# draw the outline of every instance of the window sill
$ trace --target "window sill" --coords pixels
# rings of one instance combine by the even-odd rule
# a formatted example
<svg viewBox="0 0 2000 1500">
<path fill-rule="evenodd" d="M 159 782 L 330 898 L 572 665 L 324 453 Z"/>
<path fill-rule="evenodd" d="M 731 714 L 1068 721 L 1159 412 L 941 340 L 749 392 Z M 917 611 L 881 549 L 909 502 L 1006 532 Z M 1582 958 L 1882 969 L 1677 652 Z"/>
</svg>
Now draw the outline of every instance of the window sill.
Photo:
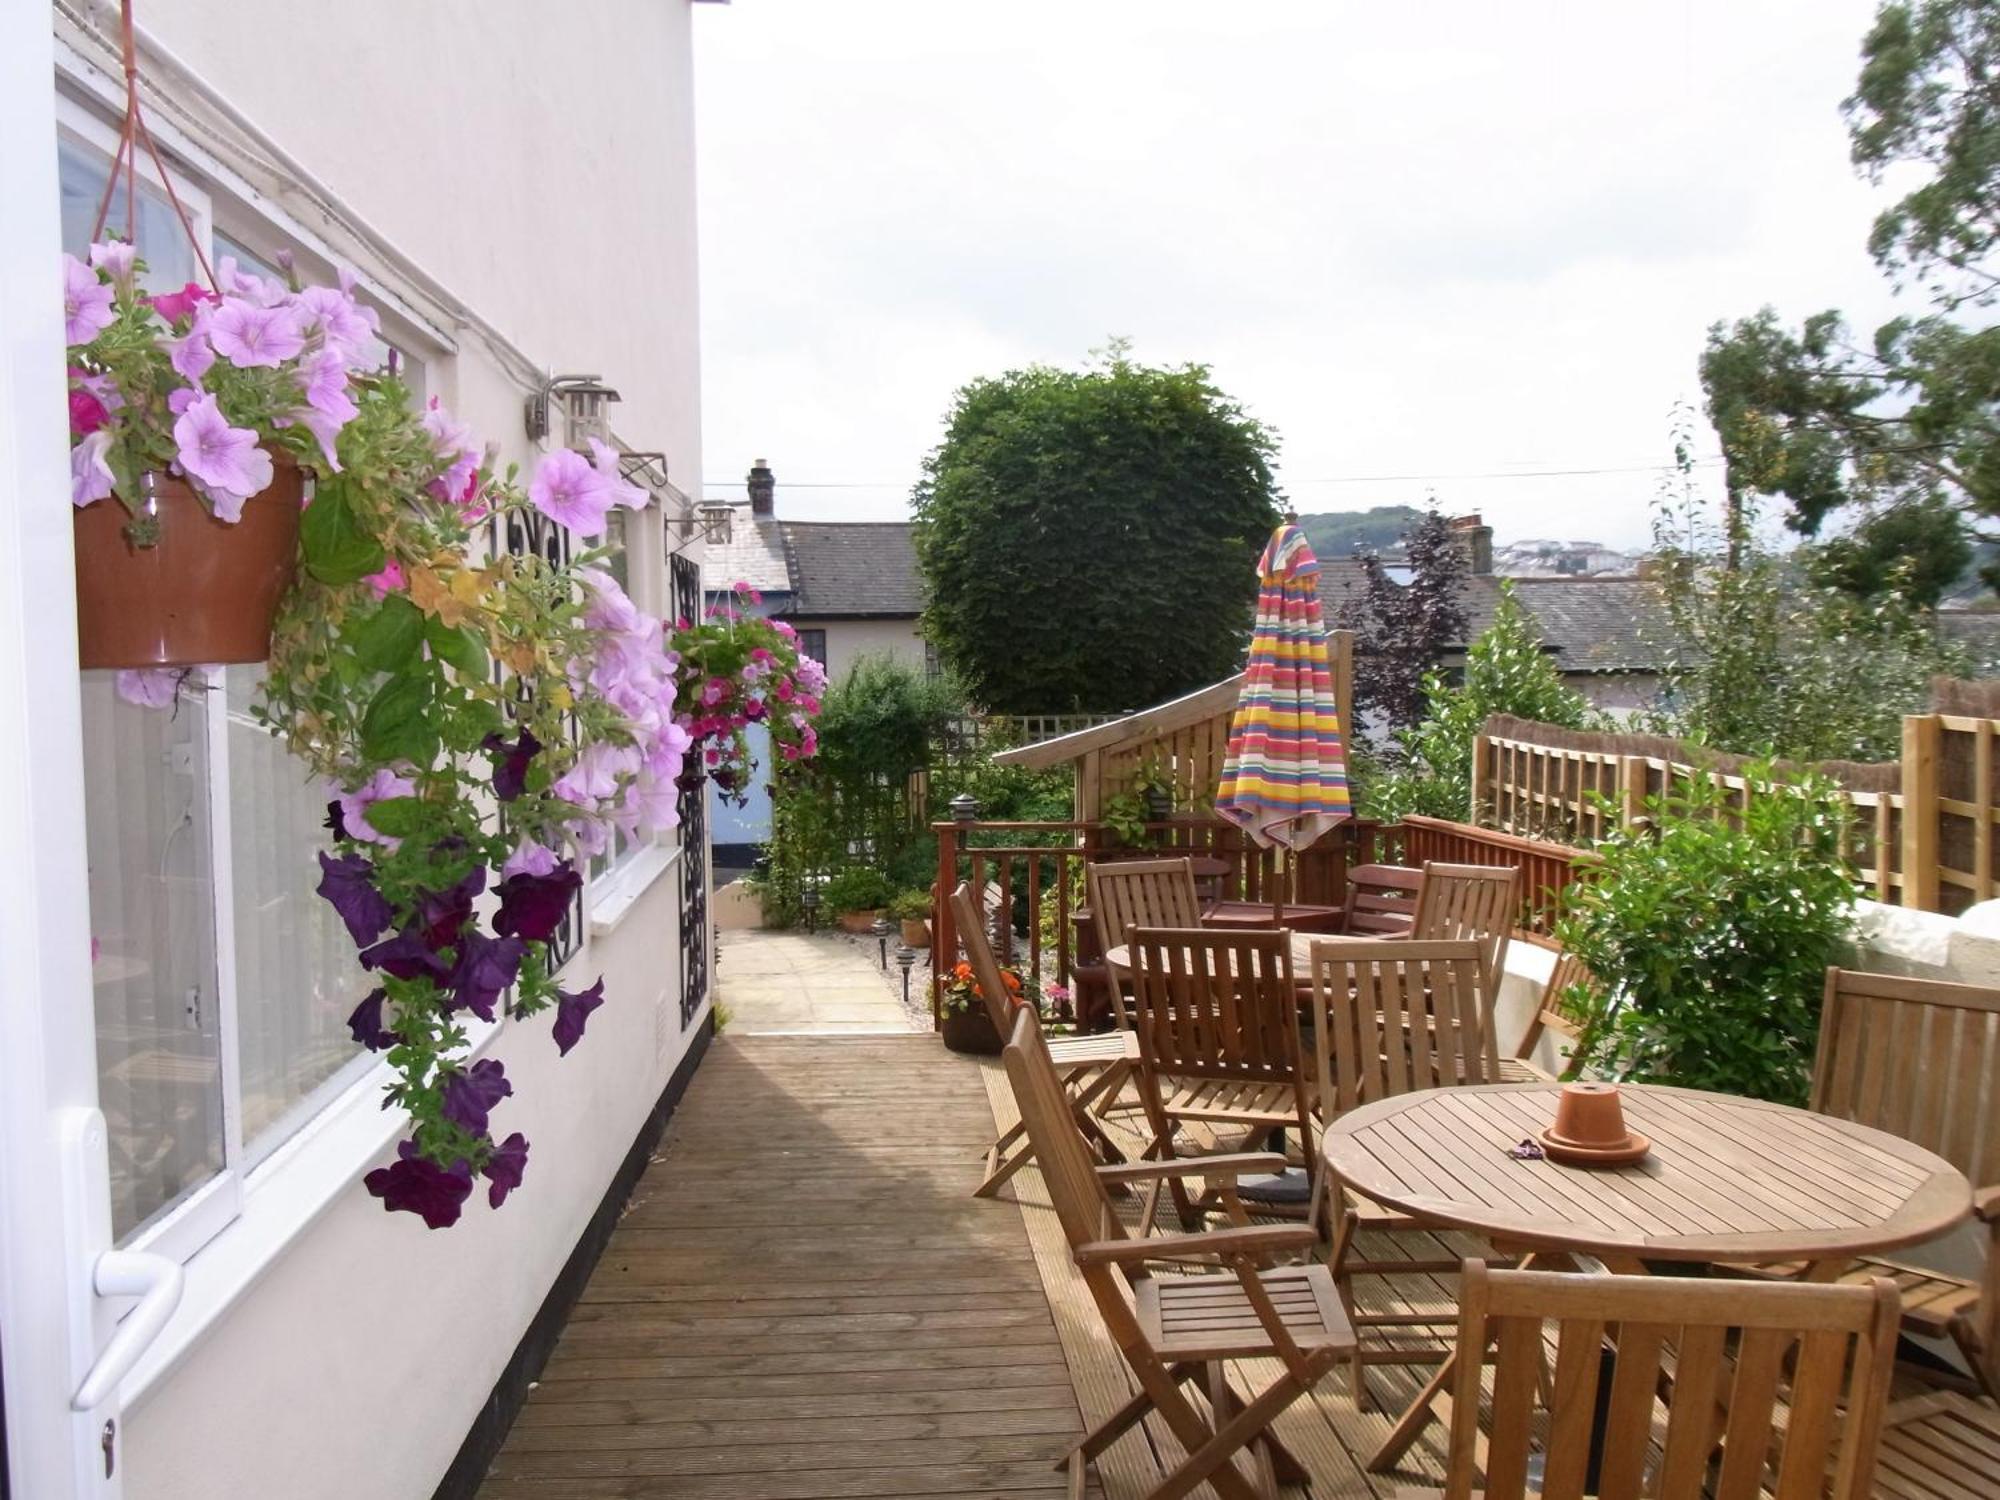
<svg viewBox="0 0 2000 1500">
<path fill-rule="evenodd" d="M 368 1071 L 245 1178 L 241 1214 L 187 1262 L 184 1296 L 171 1320 L 120 1386 L 120 1401 L 129 1408 L 139 1403 L 182 1361 L 340 1195 L 356 1190 L 360 1176 L 403 1132 L 406 1116 L 380 1108 L 382 1089 L 391 1076 L 386 1063 Z M 501 1029 L 498 1022 L 474 1028 L 467 1057 L 483 1053 Z"/>
<path fill-rule="evenodd" d="M 592 938 L 606 937 L 614 931 L 654 883 L 678 862 L 681 852 L 680 843 L 656 843 L 642 850 L 591 884 L 588 890 L 588 931 Z"/>
</svg>

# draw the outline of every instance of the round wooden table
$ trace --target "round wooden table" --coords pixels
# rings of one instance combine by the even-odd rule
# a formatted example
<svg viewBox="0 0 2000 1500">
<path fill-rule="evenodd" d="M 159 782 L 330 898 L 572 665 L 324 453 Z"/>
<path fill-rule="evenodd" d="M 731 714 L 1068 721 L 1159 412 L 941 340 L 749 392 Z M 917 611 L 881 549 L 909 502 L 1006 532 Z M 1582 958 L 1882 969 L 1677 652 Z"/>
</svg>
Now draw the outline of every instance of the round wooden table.
<svg viewBox="0 0 2000 1500">
<path fill-rule="evenodd" d="M 1360 1107 L 1335 1120 L 1323 1137 L 1323 1160 L 1343 1186 L 1401 1212 L 1529 1249 L 1589 1254 L 1623 1271 L 1649 1259 L 1713 1263 L 1806 1261 L 1809 1279 L 1830 1280 L 1855 1257 L 1933 1239 L 1971 1215 L 1972 1188 L 1963 1174 L 1940 1156 L 1885 1132 L 1800 1109 L 1745 1098 L 1661 1086 L 1625 1085 L 1621 1090 L 1627 1127 L 1651 1137 L 1653 1151 L 1637 1164 L 1616 1168 L 1578 1168 L 1512 1157 L 1509 1150 L 1551 1123 L 1561 1085 L 1533 1083 L 1468 1086 L 1411 1093 Z"/>
<path fill-rule="evenodd" d="M 1931 1240 L 1971 1215 L 1972 1185 L 1952 1164 L 1921 1147 L 1874 1129 L 1803 1110 L 1734 1096 L 1649 1085 L 1621 1086 L 1625 1121 L 1653 1142 L 1648 1157 L 1617 1168 L 1577 1168 L 1509 1154 L 1552 1122 L 1560 1084 L 1471 1085 L 1410 1093 L 1353 1109 L 1328 1127 L 1322 1141 L 1323 1165 L 1344 1188 L 1430 1223 L 1480 1232 L 1501 1245 L 1527 1251 L 1520 1264 L 1573 1269 L 1573 1254 L 1591 1255 L 1616 1273 L 1644 1273 L 1646 1260 L 1716 1263 L 1805 1262 L 1802 1280 L 1833 1280 L 1857 1256 Z M 1444 1361 L 1367 1463 L 1374 1473 L 1392 1468 L 1432 1418 L 1443 1419 L 1454 1356 Z"/>
<path fill-rule="evenodd" d="M 1290 947 L 1295 971 L 1303 976 L 1310 971 L 1312 944 L 1327 942 L 1374 942 L 1383 940 L 1380 935 L 1358 935 L 1293 932 Z M 1104 955 L 1105 962 L 1117 971 L 1129 973 L 1131 969 L 1130 946 L 1121 944 L 1109 948 Z"/>
</svg>

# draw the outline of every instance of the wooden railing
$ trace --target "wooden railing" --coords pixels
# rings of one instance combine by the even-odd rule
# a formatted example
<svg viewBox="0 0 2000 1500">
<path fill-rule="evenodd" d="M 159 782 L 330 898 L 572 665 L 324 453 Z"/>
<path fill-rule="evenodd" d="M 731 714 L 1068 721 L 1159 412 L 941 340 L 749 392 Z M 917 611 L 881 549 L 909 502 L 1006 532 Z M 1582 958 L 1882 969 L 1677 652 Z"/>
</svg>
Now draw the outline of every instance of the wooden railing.
<svg viewBox="0 0 2000 1500">
<path fill-rule="evenodd" d="M 1073 983 L 1076 966 L 1074 911 L 1084 903 L 1083 869 L 1102 859 L 1197 855 L 1227 867 L 1205 878 L 1216 894 L 1239 900 L 1272 900 L 1285 880 L 1291 901 L 1338 906 L 1345 900 L 1347 868 L 1382 857 L 1377 826 L 1366 822 L 1347 823 L 1281 867 L 1271 851 L 1258 849 L 1238 826 L 1216 819 L 1179 818 L 1147 825 L 1148 845 L 1142 848 L 1113 847 L 1118 843 L 1101 822 L 1070 821 L 937 823 L 938 862 L 932 914 L 933 1010 L 937 1016 L 943 980 L 960 950 L 949 894 L 963 880 L 981 893 L 990 919 L 989 934 L 1002 964 L 1014 964 L 1044 982 Z"/>
<path fill-rule="evenodd" d="M 1492 866 L 1514 866 L 1521 871 L 1522 908 L 1516 931 L 1537 937 L 1549 936 L 1565 892 L 1591 860 L 1587 852 L 1571 846 L 1438 819 L 1412 815 L 1384 834 L 1394 840 L 1400 863 L 1412 867 L 1434 862 Z"/>
</svg>

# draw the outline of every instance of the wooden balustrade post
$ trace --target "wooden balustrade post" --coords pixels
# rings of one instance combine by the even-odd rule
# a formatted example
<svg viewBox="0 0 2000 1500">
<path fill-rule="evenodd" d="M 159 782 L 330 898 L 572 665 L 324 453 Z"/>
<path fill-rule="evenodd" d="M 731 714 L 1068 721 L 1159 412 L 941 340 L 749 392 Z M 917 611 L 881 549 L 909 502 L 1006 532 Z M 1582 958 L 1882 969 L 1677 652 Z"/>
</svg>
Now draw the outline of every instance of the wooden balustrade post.
<svg viewBox="0 0 2000 1500">
<path fill-rule="evenodd" d="M 1902 904 L 1916 909 L 1940 911 L 1939 838 L 1939 758 L 1942 736 L 1941 718 L 1935 714 L 1904 716 L 1901 761 L 1902 821 Z"/>
<path fill-rule="evenodd" d="M 934 1030 L 941 1027 L 941 1003 L 943 975 L 952 965 L 956 957 L 957 943 L 950 897 L 956 885 L 958 853 L 958 829 L 955 823 L 934 824 L 938 843 L 938 872 L 933 894 L 931 965 L 931 991 Z"/>
<path fill-rule="evenodd" d="M 1628 756 L 1621 758 L 1618 764 L 1618 795 L 1621 825 L 1628 828 L 1636 825 L 1644 819 L 1644 796 L 1648 770 L 1644 758 Z"/>
<path fill-rule="evenodd" d="M 1492 753 L 1491 741 L 1483 731 L 1475 735 L 1472 748 L 1470 809 L 1467 820 L 1476 824 L 1481 823 L 1490 795 L 1491 770 L 1489 760 Z"/>
</svg>

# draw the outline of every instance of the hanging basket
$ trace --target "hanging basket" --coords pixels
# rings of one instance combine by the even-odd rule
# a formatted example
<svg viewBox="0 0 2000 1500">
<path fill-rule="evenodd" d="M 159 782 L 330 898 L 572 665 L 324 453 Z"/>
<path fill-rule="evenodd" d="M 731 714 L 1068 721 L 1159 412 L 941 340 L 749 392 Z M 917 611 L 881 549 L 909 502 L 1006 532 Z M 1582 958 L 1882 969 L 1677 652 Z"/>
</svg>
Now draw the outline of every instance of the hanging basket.
<svg viewBox="0 0 2000 1500">
<path fill-rule="evenodd" d="M 262 662 L 268 657 L 274 614 L 296 574 L 303 478 L 288 456 L 273 452 L 274 483 L 245 504 L 240 522 L 217 521 L 187 483 L 165 474 L 149 474 L 150 508 L 159 528 L 157 544 L 140 548 L 124 533 L 132 514 L 113 498 L 74 510 L 79 656 L 82 668 L 150 668 Z"/>
</svg>

